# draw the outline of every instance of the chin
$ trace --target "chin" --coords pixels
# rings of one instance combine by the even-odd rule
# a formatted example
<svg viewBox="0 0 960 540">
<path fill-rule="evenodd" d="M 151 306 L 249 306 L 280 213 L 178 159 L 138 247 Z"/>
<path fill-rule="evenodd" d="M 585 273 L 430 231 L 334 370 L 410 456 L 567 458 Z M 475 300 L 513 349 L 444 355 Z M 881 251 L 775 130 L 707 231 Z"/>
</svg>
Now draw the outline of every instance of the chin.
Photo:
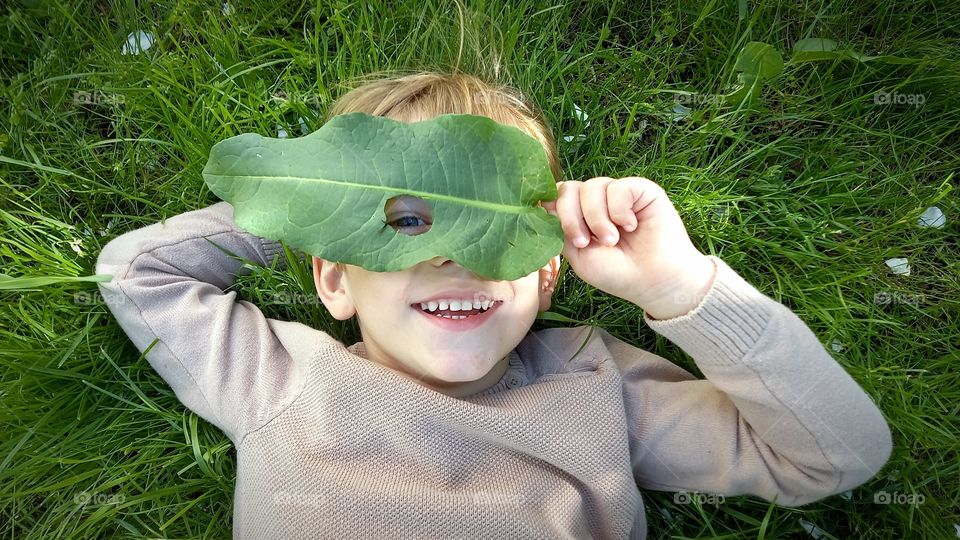
<svg viewBox="0 0 960 540">
<path fill-rule="evenodd" d="M 471 382 L 480 379 L 492 370 L 498 359 L 488 356 L 472 354 L 468 357 L 444 356 L 444 358 L 434 357 L 435 362 L 433 364 L 434 369 L 432 375 L 437 379 L 452 383 L 461 382 Z"/>
</svg>

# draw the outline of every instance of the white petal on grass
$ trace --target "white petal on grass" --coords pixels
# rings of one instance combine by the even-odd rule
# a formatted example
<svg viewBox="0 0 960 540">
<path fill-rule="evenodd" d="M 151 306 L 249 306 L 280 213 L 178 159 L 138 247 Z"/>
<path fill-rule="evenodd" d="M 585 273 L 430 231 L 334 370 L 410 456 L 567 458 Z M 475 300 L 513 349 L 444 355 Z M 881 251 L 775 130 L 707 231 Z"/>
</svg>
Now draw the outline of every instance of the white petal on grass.
<svg viewBox="0 0 960 540">
<path fill-rule="evenodd" d="M 574 104 L 575 111 L 575 115 L 576 115 L 578 119 L 585 122 L 584 129 L 590 126 L 589 118 L 587 114 L 583 112 L 577 104 Z"/>
<path fill-rule="evenodd" d="M 590 122 L 588 117 L 577 104 L 574 104 L 575 114 L 578 119 L 585 122 L 584 129 L 590 126 Z M 586 139 L 586 135 L 581 133 L 576 135 L 568 135 L 563 137 L 563 140 L 569 143 L 573 142 L 574 140 L 578 141 L 582 141 Z"/>
<path fill-rule="evenodd" d="M 227 74 L 227 73 L 225 69 L 215 58 L 211 57 L 213 62 L 222 73 Z"/>
<path fill-rule="evenodd" d="M 152 33 L 141 30 L 137 30 L 137 31 L 128 35 L 126 43 L 122 46 L 121 54 L 138 54 L 149 49 L 153 44 L 155 39 Z"/>
<path fill-rule="evenodd" d="M 954 524 L 955 529 L 957 538 L 960 538 L 960 524 Z"/>
<path fill-rule="evenodd" d="M 114 225 L 114 219 L 110 219 L 107 224 L 105 228 L 106 229 L 100 229 L 99 234 L 101 237 L 106 235 L 106 234 L 110 232 L 110 231 Z"/>
<path fill-rule="evenodd" d="M 894 274 L 901 275 L 910 275 L 910 267 L 908 263 L 908 259 L 904 258 L 892 258 L 885 261 L 888 267 L 892 270 Z"/>
<path fill-rule="evenodd" d="M 844 346 L 842 344 L 838 339 L 833 339 L 830 345 L 831 349 L 835 352 L 841 352 L 844 350 Z"/>
<path fill-rule="evenodd" d="M 83 256 L 82 245 L 82 239 L 74 239 L 69 242 L 70 247 L 79 255 Z"/>
<path fill-rule="evenodd" d="M 810 522 L 805 520 L 800 520 L 800 524 L 804 529 L 812 538 L 817 539 L 823 538 L 827 535 L 823 530 L 818 527 Z"/>
<path fill-rule="evenodd" d="M 224 2 L 221 10 L 223 15 L 226 16 L 231 16 L 234 12 L 235 11 L 232 5 L 231 6 L 229 2 Z"/>
<path fill-rule="evenodd" d="M 673 121 L 677 122 L 689 116 L 691 109 L 679 103 L 675 103 L 673 106 L 673 113 L 671 116 Z"/>
<path fill-rule="evenodd" d="M 848 490 L 839 495 L 845 500 L 850 501 L 852 498 L 852 490 Z"/>
<path fill-rule="evenodd" d="M 943 228 L 946 222 L 945 216 L 939 207 L 934 206 L 926 209 L 919 219 L 918 224 L 919 227 L 926 227 Z"/>
<path fill-rule="evenodd" d="M 283 139 L 289 137 L 289 134 L 286 128 L 279 124 L 277 124 L 277 138 Z M 304 135 L 308 135 L 310 132 L 308 127 L 305 121 L 302 117 L 298 117 L 298 121 L 300 128 L 301 133 Z"/>
</svg>

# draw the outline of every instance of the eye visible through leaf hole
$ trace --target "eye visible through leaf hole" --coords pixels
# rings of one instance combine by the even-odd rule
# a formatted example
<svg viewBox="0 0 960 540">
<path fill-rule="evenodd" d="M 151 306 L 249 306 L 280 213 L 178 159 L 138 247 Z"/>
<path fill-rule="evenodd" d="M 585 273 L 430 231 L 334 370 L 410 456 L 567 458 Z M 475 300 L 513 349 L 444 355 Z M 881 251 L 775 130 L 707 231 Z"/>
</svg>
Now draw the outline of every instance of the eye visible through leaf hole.
<svg viewBox="0 0 960 540">
<path fill-rule="evenodd" d="M 408 195 L 400 195 L 388 199 L 384 206 L 385 226 L 390 225 L 399 233 L 411 235 L 418 235 L 429 231 L 432 225 L 432 217 L 430 209 L 425 200 L 419 197 Z"/>
</svg>

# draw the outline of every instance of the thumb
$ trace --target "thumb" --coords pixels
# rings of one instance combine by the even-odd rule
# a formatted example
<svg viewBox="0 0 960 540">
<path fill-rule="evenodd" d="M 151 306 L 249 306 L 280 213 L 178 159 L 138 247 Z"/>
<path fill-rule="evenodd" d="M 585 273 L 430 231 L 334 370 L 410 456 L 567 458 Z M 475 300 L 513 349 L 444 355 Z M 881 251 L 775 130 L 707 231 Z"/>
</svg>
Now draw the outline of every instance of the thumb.
<svg viewBox="0 0 960 540">
<path fill-rule="evenodd" d="M 550 215 L 557 217 L 556 206 L 556 200 L 552 201 L 540 201 L 540 206 L 544 208 Z"/>
<path fill-rule="evenodd" d="M 562 258 L 567 260 L 570 267 L 576 271 L 580 267 L 581 253 L 587 248 L 580 248 L 574 245 L 571 240 L 564 235 L 564 240 L 561 252 Z"/>
</svg>

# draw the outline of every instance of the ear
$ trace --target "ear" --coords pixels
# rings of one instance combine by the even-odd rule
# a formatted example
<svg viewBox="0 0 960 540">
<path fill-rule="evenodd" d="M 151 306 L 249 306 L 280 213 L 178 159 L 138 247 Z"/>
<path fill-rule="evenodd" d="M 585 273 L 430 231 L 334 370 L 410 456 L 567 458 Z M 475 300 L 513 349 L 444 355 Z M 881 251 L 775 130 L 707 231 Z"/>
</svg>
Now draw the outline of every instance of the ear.
<svg viewBox="0 0 960 540">
<path fill-rule="evenodd" d="M 539 277 L 540 275 L 539 286 L 540 298 L 539 311 L 545 311 L 549 310 L 551 303 L 551 298 L 556 285 L 557 274 L 560 267 L 561 259 L 560 254 L 550 259 L 549 263 L 539 270 Z"/>
<path fill-rule="evenodd" d="M 346 287 L 346 277 L 343 265 L 322 259 L 314 256 L 312 260 L 314 283 L 319 297 L 333 317 L 338 320 L 348 320 L 355 314 L 356 310 L 349 292 Z"/>
</svg>

